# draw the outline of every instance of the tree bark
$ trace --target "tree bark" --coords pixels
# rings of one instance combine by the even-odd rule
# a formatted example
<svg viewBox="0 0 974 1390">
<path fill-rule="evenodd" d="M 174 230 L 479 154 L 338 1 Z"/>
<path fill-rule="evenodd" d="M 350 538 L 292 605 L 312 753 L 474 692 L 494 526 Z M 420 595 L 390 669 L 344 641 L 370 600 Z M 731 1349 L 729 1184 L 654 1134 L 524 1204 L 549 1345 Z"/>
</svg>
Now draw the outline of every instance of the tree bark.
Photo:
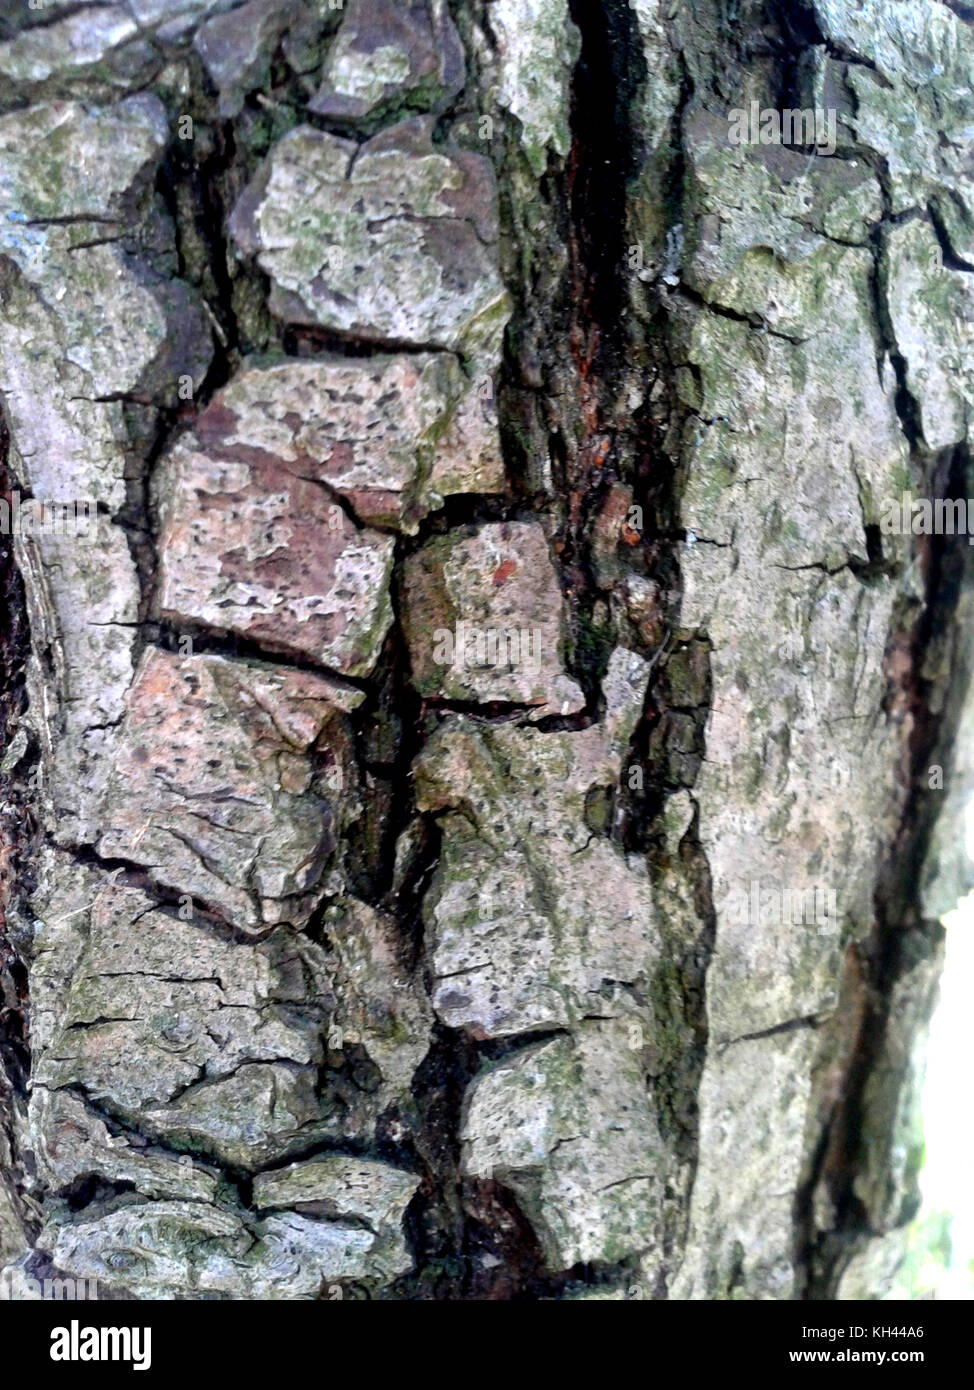
<svg viewBox="0 0 974 1390">
<path fill-rule="evenodd" d="M 940 916 L 969 884 L 957 823 L 970 783 L 971 550 L 958 511 L 971 488 L 974 11 L 939 0 L 422 0 L 44 0 L 0 21 L 0 384 L 5 464 L 0 1069 L 0 1278 L 95 1280 L 103 1298 L 878 1298 L 890 1287 L 918 1201 L 920 1059 L 942 959 Z M 906 493 L 931 505 L 929 525 L 894 512 Z"/>
</svg>

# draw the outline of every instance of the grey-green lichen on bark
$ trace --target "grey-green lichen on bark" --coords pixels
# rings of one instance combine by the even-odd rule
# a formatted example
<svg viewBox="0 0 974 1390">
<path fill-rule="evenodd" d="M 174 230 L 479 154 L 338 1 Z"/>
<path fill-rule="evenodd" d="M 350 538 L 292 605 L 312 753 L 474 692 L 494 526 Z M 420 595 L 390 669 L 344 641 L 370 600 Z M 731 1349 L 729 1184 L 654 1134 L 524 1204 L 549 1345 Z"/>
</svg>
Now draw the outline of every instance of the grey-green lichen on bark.
<svg viewBox="0 0 974 1390">
<path fill-rule="evenodd" d="M 966 539 L 885 534 L 887 498 L 969 487 L 971 175 L 974 28 L 948 5 L 820 0 L 770 19 L 761 6 L 605 0 L 408 0 L 408 4 L 178 0 L 53 4 L 39 25 L 26 5 L 0 27 L 0 382 L 11 485 L 34 497 L 98 505 L 87 537 L 21 531 L 14 544 L 30 636 L 25 679 L 4 690 L 10 792 L 35 818 L 6 889 L 2 966 L 25 974 L 30 1075 L 1 1058 L 0 1262 L 58 1270 L 143 1299 L 482 1296 L 781 1298 L 879 1293 L 915 1198 L 917 1055 L 939 968 L 938 897 L 957 876 L 920 775 L 962 726 L 969 639 Z M 750 104 L 836 108 L 835 154 L 730 140 L 730 111 Z M 770 888 L 818 906 L 803 922 L 759 910 Z"/>
</svg>

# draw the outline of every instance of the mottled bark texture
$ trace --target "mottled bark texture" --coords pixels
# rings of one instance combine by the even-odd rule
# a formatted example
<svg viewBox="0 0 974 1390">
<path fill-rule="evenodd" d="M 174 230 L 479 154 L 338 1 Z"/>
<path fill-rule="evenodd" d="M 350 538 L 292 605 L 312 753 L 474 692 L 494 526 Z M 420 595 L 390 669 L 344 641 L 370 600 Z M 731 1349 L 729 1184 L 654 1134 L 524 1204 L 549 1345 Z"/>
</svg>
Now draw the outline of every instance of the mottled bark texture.
<svg viewBox="0 0 974 1390">
<path fill-rule="evenodd" d="M 942 912 L 967 880 L 954 851 L 973 712 L 965 709 L 971 636 L 967 536 L 895 534 L 882 521 L 887 498 L 971 496 L 968 433 L 974 394 L 974 11 L 957 0 L 7 0 L 0 19 L 0 362 L 7 497 L 95 504 L 85 536 L 11 520 L 3 540 L 3 930 L 0 936 L 0 1266 L 96 1280 L 104 1298 L 829 1298 L 883 1294 L 917 1202 L 919 1047 L 937 988 Z M 835 148 L 731 140 L 731 111 L 819 109 L 835 115 Z M 763 909 L 771 889 L 816 903 L 809 921 Z"/>
</svg>

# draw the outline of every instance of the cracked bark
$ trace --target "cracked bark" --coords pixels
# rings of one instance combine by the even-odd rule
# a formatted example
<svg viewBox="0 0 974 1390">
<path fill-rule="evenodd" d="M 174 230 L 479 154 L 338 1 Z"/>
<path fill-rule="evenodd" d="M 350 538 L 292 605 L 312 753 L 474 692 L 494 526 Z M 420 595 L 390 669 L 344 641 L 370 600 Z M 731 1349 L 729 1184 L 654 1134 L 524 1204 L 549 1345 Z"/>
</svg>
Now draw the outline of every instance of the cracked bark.
<svg viewBox="0 0 974 1390">
<path fill-rule="evenodd" d="M 0 657 L 4 758 L 0 1004 L 0 1265 L 95 1279 L 111 1294 L 199 1298 L 830 1298 L 883 1293 L 917 1200 L 917 1049 L 936 995 L 942 912 L 966 879 L 949 839 L 969 778 L 970 554 L 964 537 L 888 533 L 885 498 L 968 496 L 974 190 L 963 158 L 974 34 L 963 5 L 828 1 L 414 0 L 409 4 L 194 0 L 90 6 L 55 1 L 1 22 L 0 355 L 5 495 L 95 502 L 95 536 L 6 535 L 0 574 L 8 611 Z M 835 156 L 728 140 L 728 114 L 750 105 L 838 111 Z M 750 885 L 835 896 L 834 923 L 741 920 Z M 497 632 L 541 635 L 530 660 L 482 647 Z"/>
</svg>

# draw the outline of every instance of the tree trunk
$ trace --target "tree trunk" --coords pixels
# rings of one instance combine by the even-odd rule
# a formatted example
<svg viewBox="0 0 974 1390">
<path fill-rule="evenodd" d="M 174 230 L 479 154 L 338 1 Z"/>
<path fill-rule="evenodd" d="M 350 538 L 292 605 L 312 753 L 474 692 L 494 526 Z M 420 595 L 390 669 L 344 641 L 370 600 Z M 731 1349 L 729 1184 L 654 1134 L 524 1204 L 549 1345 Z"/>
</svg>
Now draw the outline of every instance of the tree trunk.
<svg viewBox="0 0 974 1390">
<path fill-rule="evenodd" d="M 968 497 L 974 182 L 970 166 L 974 11 L 956 0 L 118 0 L 25 0 L 0 22 L 0 375 L 5 429 L 3 923 L 0 939 L 0 1266 L 9 1289 L 58 1275 L 130 1298 L 830 1298 L 879 1296 L 889 1287 L 917 1201 L 919 1057 L 941 963 L 940 915 L 968 884 L 956 820 L 968 785 L 971 549 L 957 508 Z M 915 521 L 902 495 L 942 504 Z"/>
</svg>

